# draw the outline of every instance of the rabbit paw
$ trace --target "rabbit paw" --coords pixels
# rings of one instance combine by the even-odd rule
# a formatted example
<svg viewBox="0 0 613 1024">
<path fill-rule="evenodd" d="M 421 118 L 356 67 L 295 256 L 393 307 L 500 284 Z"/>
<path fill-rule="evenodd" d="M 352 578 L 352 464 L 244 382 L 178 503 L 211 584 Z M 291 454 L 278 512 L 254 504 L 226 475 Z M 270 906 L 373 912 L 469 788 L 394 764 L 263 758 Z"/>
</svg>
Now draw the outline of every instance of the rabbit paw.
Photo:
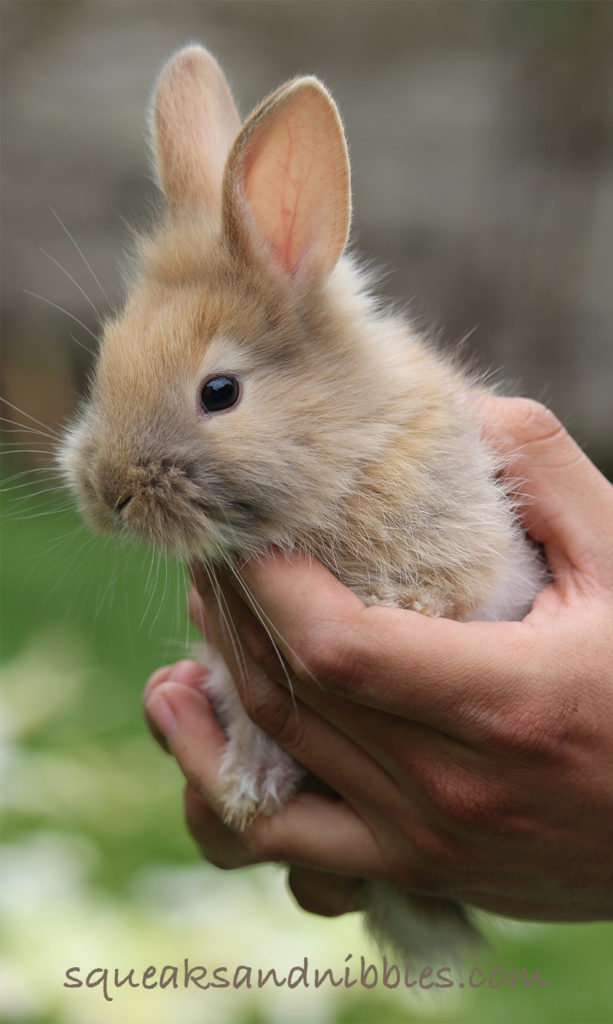
<svg viewBox="0 0 613 1024">
<path fill-rule="evenodd" d="M 415 598 L 409 606 L 409 610 L 412 610 L 420 614 L 424 615 L 428 617 L 437 617 L 435 612 L 431 606 L 423 604 Z"/>
<path fill-rule="evenodd" d="M 438 617 L 442 612 L 438 610 L 434 603 L 426 603 L 411 595 L 407 595 L 400 592 L 395 592 L 385 593 L 380 591 L 368 594 L 366 603 L 370 605 L 376 605 L 390 607 L 399 607 L 419 613 L 428 617 Z"/>
<path fill-rule="evenodd" d="M 295 793 L 303 776 L 303 768 L 269 737 L 257 730 L 257 744 L 251 737 L 249 745 L 239 744 L 230 740 L 222 760 L 219 779 L 219 794 L 224 810 L 223 816 L 225 823 L 234 828 L 243 829 L 258 813 L 269 817 L 282 807 Z"/>
<path fill-rule="evenodd" d="M 260 729 L 246 714 L 231 676 L 219 654 L 211 647 L 200 650 L 200 659 L 210 669 L 203 688 L 213 703 L 218 718 L 227 736 L 227 743 L 221 761 L 218 780 L 218 794 L 222 805 L 224 822 L 234 828 L 243 829 L 257 814 L 272 815 L 295 794 L 304 775 L 304 769 L 269 736 Z"/>
</svg>

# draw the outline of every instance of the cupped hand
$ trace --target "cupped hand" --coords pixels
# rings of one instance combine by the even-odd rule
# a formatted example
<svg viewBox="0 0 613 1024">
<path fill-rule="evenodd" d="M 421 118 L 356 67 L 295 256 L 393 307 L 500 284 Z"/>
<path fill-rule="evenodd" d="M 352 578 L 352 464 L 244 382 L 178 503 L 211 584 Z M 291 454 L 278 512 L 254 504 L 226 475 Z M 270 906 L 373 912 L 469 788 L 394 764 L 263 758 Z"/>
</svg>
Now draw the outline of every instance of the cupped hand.
<svg viewBox="0 0 613 1024">
<path fill-rule="evenodd" d="M 526 400 L 484 399 L 481 408 L 485 431 L 493 447 L 511 458 L 508 471 L 530 498 L 521 511 L 526 529 L 543 546 L 554 578 L 537 597 L 529 615 L 520 623 L 460 623 L 377 606 L 366 607 L 319 564 L 299 555 L 272 554 L 217 580 L 214 593 L 204 574 L 194 576 L 200 596 L 192 595 L 192 615 L 203 618 L 229 666 L 249 715 L 340 796 L 338 800 L 303 792 L 271 818 L 257 818 L 238 837 L 220 825 L 216 790 L 217 768 L 225 740 L 203 693 L 171 672 L 150 685 L 146 706 L 195 792 L 188 796 L 188 820 L 208 859 L 234 867 L 253 859 L 287 860 L 298 866 L 297 897 L 311 910 L 339 912 L 359 903 L 358 877 L 380 877 L 423 893 L 450 897 L 511 916 L 548 920 L 609 919 L 613 914 L 613 609 L 613 490 L 548 411 Z"/>
</svg>

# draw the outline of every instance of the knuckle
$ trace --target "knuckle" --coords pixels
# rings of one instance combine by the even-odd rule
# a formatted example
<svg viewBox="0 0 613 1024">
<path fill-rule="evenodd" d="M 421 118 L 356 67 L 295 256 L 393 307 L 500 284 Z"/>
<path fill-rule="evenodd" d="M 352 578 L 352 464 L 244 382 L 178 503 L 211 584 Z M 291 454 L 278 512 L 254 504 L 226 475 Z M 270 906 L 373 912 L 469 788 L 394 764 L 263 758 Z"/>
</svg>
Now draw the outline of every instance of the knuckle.
<svg viewBox="0 0 613 1024">
<path fill-rule="evenodd" d="M 332 904 L 324 897 L 315 893 L 304 893 L 296 892 L 290 884 L 294 898 L 300 907 L 308 913 L 318 916 L 332 918 L 340 916 L 344 912 L 343 909 Z"/>
<path fill-rule="evenodd" d="M 269 862 L 286 861 L 290 859 L 286 847 L 273 826 L 272 819 L 264 817 L 257 817 L 243 830 L 242 837 L 252 859 L 263 862 Z"/>
<path fill-rule="evenodd" d="M 414 859 L 409 868 L 410 888 L 420 894 L 430 896 L 437 896 L 445 891 L 445 886 L 435 861 L 424 851 L 416 850 Z M 405 881 L 406 867 L 399 879 L 400 885 Z"/>
<path fill-rule="evenodd" d="M 525 712 L 507 712 L 503 718 L 492 723 L 491 732 L 491 743 L 492 749 L 506 757 L 511 756 L 519 762 L 519 758 L 530 759 L 541 756 L 545 751 L 549 741 L 540 719 L 535 710 L 531 709 Z"/>
<path fill-rule="evenodd" d="M 277 685 L 267 680 L 264 686 L 261 681 L 252 679 L 243 694 L 243 701 L 246 713 L 263 731 L 272 736 L 286 749 L 291 751 L 300 745 L 304 728 L 297 709 L 290 695 Z"/>
<path fill-rule="evenodd" d="M 533 399 L 521 398 L 517 400 L 518 418 L 521 418 L 526 435 L 533 441 L 542 442 L 547 442 L 557 437 L 565 434 L 564 427 L 554 413 L 545 405 Z"/>
<path fill-rule="evenodd" d="M 526 705 L 509 710 L 503 715 L 496 718 L 491 727 L 492 749 L 508 759 L 512 757 L 516 765 L 554 762 L 560 760 L 564 750 L 573 744 L 579 738 L 580 728 L 579 724 L 582 719 L 581 694 L 580 688 L 568 693 L 557 692 L 552 688 L 551 692 L 534 693 Z"/>
<path fill-rule="evenodd" d="M 359 662 L 355 642 L 351 641 L 343 624 L 334 622 L 320 622 L 306 630 L 297 649 L 297 660 L 296 671 L 299 676 L 314 681 L 323 688 L 342 691 L 349 688 L 356 676 Z"/>
<path fill-rule="evenodd" d="M 283 724 L 286 713 L 284 695 L 280 689 L 262 676 L 252 672 L 242 692 L 242 699 L 245 710 L 250 719 L 267 732 L 275 733 L 278 727 Z"/>
<path fill-rule="evenodd" d="M 430 895 L 445 895 L 449 888 L 451 879 L 461 867 L 463 855 L 460 844 L 457 839 L 448 829 L 431 822 L 426 825 L 425 821 L 412 837 L 414 857 L 411 867 L 411 887 L 422 893 Z"/>
<path fill-rule="evenodd" d="M 348 889 L 341 879 L 335 879 L 334 887 L 324 884 L 306 883 L 298 872 L 290 871 L 288 881 L 289 887 L 294 898 L 301 908 L 309 913 L 330 918 L 340 916 L 352 907 L 353 889 L 360 883 L 357 882 Z"/>
<path fill-rule="evenodd" d="M 301 881 L 290 872 L 288 882 L 290 890 L 294 898 L 301 908 L 310 913 L 322 916 L 335 916 L 326 899 L 321 892 L 316 889 L 304 886 Z"/>
<path fill-rule="evenodd" d="M 206 861 L 216 868 L 223 871 L 231 871 L 236 867 L 229 855 L 222 851 L 218 851 L 205 845 L 194 837 Z"/>
<path fill-rule="evenodd" d="M 216 849 L 210 839 L 212 811 L 190 788 L 186 787 L 184 798 L 184 815 L 187 828 L 189 833 L 204 857 L 214 866 L 223 870 L 228 870 L 231 866 L 228 859 L 223 852 Z"/>
<path fill-rule="evenodd" d="M 200 848 L 203 848 L 202 834 L 201 824 L 192 806 L 185 800 L 185 822 L 190 835 Z"/>
<path fill-rule="evenodd" d="M 268 631 L 254 618 L 249 618 L 241 625 L 241 639 L 251 658 L 265 671 L 273 676 L 279 669 L 281 661 L 281 656 Z"/>
<path fill-rule="evenodd" d="M 425 786 L 427 796 L 439 820 L 444 827 L 461 832 L 474 829 L 493 831 L 504 831 L 511 812 L 509 792 L 490 781 L 468 773 L 462 773 L 448 768 L 430 776 Z M 429 856 L 442 864 L 456 860 L 458 853 L 451 838 L 449 843 L 440 840 L 426 848 Z"/>
</svg>

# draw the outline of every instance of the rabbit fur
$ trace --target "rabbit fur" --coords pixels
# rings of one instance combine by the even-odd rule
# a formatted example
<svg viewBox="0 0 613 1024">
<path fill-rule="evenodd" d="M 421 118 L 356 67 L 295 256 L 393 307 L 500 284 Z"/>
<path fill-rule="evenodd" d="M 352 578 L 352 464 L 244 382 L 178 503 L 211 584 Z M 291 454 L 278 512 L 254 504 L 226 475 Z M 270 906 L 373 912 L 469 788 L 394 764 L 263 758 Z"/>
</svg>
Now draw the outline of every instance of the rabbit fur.
<svg viewBox="0 0 613 1024">
<path fill-rule="evenodd" d="M 343 129 L 333 101 L 318 79 L 298 78 L 279 88 L 242 125 L 221 68 L 204 48 L 191 45 L 174 56 L 161 74 L 153 104 L 152 130 L 156 169 L 167 207 L 160 225 L 138 241 L 138 264 L 123 311 L 105 324 L 89 398 L 64 440 L 59 461 L 89 520 L 97 529 L 142 537 L 157 548 L 212 567 L 274 547 L 309 552 L 363 600 L 459 619 L 520 619 L 544 582 L 544 566 L 517 522 L 512 502 L 497 478 L 498 463 L 482 441 L 471 398 L 481 387 L 371 296 L 368 278 L 345 252 L 350 220 L 349 164 Z M 203 654 L 210 671 L 206 685 L 228 736 L 219 782 L 228 823 L 241 828 L 257 813 L 272 813 L 294 794 L 304 775 L 301 767 L 246 716 L 229 673 L 215 651 Z M 431 956 L 456 951 L 474 931 L 462 907 L 450 901 L 414 895 L 379 880 L 365 884 L 366 918 L 377 939 L 399 956 Z M 234 381 L 239 396 L 231 407 L 210 412 L 202 406 L 205 382 L 222 379 Z"/>
</svg>

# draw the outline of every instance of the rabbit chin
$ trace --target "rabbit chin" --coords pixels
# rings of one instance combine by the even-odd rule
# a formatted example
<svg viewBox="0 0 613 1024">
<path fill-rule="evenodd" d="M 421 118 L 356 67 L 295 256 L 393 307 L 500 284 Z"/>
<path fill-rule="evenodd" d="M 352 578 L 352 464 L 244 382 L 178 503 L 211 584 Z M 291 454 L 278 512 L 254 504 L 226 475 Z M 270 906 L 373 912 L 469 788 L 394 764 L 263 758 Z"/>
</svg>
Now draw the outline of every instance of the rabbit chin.
<svg viewBox="0 0 613 1024">
<path fill-rule="evenodd" d="M 197 557 L 203 561 L 220 563 L 245 546 L 245 539 L 241 532 L 228 523 L 218 522 L 202 507 L 196 507 L 189 500 L 176 495 L 171 508 L 153 494 L 135 493 L 130 499 L 127 505 L 119 510 L 111 510 L 90 487 L 77 485 L 75 489 L 83 515 L 96 531 L 137 539 L 146 543 L 163 553 L 187 560 Z"/>
<path fill-rule="evenodd" d="M 65 482 L 76 497 L 84 517 L 96 531 L 141 540 L 162 552 L 184 559 L 198 558 L 212 562 L 223 561 L 236 552 L 262 545 L 262 538 L 255 537 L 248 509 L 206 502 L 199 487 L 187 471 L 170 459 L 148 459 L 135 463 L 105 460 L 90 442 L 90 432 L 82 423 L 67 433 L 57 458 Z"/>
</svg>

